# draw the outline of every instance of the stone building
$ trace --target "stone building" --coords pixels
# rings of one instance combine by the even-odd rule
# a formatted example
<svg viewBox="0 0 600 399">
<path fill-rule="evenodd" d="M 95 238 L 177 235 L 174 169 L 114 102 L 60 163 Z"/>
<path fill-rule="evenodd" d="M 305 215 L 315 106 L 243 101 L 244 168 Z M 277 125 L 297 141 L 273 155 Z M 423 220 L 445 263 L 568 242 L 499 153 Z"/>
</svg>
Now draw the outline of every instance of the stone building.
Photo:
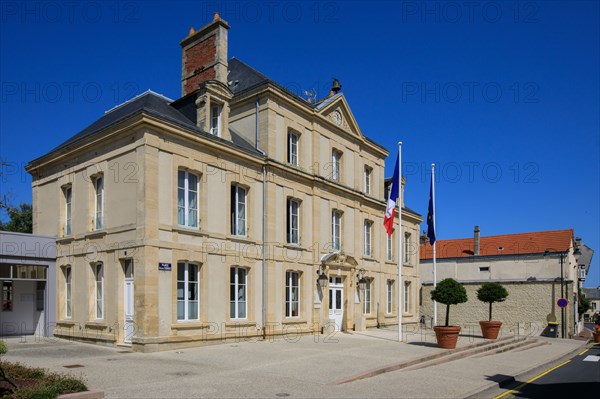
<svg viewBox="0 0 600 399">
<path fill-rule="evenodd" d="M 574 331 L 579 332 L 583 326 L 577 313 L 577 289 L 580 285 L 578 271 L 582 268 L 589 268 L 589 259 L 580 256 L 581 240 L 575 241 L 572 229 L 480 237 L 480 229 L 476 225 L 473 238 L 442 240 L 436 241 L 437 279 L 454 278 L 465 286 L 468 296 L 467 303 L 452 306 L 450 312 L 450 324 L 462 326 L 473 333 L 479 334 L 479 321 L 488 319 L 488 306 L 477 299 L 476 292 L 483 282 L 501 282 L 509 293 L 507 301 L 493 304 L 493 319 L 503 322 L 503 333 L 540 335 L 547 332 L 548 322 L 553 320 L 559 323 L 558 330 L 560 336 L 563 311 L 565 323 L 565 337 L 573 335 Z M 433 285 L 433 251 L 429 243 L 424 242 L 420 248 L 420 266 L 422 289 L 420 296 L 421 312 L 429 322 L 433 316 L 433 305 L 430 296 Z M 445 306 L 438 305 L 438 324 L 445 319 Z M 569 302 L 562 312 L 557 302 L 562 297 Z"/>
<path fill-rule="evenodd" d="M 388 240 L 383 227 L 384 202 L 384 161 L 390 152 L 363 135 L 337 82 L 327 98 L 310 100 L 301 98 L 239 60 L 227 58 L 228 24 L 216 14 L 213 22 L 182 39 L 182 97 L 175 101 L 149 91 L 112 109 L 88 127 L 27 166 L 33 181 L 34 232 L 57 237 L 57 326 L 55 335 L 110 344 L 127 344 L 140 351 L 168 349 L 219 340 L 351 330 L 396 324 L 398 312 L 397 259 L 397 232 Z M 415 251 L 404 258 L 403 323 L 418 322 L 419 260 Z M 408 245 L 417 246 L 421 216 L 404 207 L 402 211 L 402 234 Z"/>
</svg>

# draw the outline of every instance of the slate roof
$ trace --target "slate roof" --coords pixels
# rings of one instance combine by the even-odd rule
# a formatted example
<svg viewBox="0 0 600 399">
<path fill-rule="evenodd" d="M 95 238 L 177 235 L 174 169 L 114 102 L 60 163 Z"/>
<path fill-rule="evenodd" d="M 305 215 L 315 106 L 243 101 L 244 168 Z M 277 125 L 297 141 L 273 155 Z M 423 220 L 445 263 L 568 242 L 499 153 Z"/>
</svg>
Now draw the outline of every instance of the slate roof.
<svg viewBox="0 0 600 399">
<path fill-rule="evenodd" d="M 228 141 L 214 136 L 198 128 L 193 121 L 188 118 L 181 112 L 172 106 L 172 100 L 149 90 L 108 111 L 106 111 L 104 115 L 87 127 L 61 144 L 50 151 L 52 153 L 75 145 L 86 138 L 92 135 L 100 132 L 118 123 L 141 113 L 153 116 L 165 121 L 172 123 L 228 145 L 233 145 Z M 257 155 L 263 155 L 249 143 L 240 136 L 237 132 L 230 130 L 232 137 L 232 142 L 234 146 Z M 29 162 L 34 163 L 38 159 Z"/>
<path fill-rule="evenodd" d="M 549 252 L 558 252 L 567 251 L 572 244 L 574 232 L 573 229 L 547 231 L 480 237 L 480 256 L 497 256 L 533 254 L 543 254 L 547 248 L 552 250 Z M 468 238 L 436 241 L 436 258 L 438 259 L 474 257 L 474 237 Z M 420 260 L 433 259 L 433 248 L 428 242 L 420 248 Z"/>
<path fill-rule="evenodd" d="M 600 300 L 600 287 L 596 288 L 584 288 L 582 289 L 586 297 L 587 298 L 593 300 Z"/>
</svg>

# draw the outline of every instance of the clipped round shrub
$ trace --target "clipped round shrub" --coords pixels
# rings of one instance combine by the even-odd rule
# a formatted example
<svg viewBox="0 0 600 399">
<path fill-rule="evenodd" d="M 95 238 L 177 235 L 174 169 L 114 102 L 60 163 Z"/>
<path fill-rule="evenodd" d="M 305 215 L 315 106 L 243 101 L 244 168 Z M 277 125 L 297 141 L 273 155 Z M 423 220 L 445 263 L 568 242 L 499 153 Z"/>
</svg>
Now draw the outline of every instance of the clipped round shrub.
<svg viewBox="0 0 600 399">
<path fill-rule="evenodd" d="M 432 300 L 446 305 L 446 315 L 445 326 L 449 326 L 449 313 L 450 305 L 453 305 L 466 302 L 468 299 L 466 290 L 462 284 L 450 277 L 439 282 L 436 287 L 431 293 Z"/>
</svg>

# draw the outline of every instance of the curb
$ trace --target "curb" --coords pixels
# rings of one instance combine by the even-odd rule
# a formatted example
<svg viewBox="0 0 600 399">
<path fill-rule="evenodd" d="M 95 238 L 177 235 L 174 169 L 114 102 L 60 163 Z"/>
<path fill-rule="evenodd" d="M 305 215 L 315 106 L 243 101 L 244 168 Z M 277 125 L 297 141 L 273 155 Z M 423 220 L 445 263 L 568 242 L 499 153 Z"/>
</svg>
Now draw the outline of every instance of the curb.
<svg viewBox="0 0 600 399">
<path fill-rule="evenodd" d="M 103 399 L 105 396 L 104 391 L 95 389 L 91 389 L 87 391 L 78 392 L 67 394 L 59 395 L 56 399 Z"/>
<path fill-rule="evenodd" d="M 462 398 L 469 399 L 476 399 L 484 397 L 487 398 L 501 394 L 495 390 L 502 389 L 512 389 L 518 385 L 515 385 L 517 380 L 524 382 L 530 378 L 525 378 L 532 374 L 535 376 L 565 361 L 570 359 L 582 351 L 582 348 L 586 346 L 590 343 L 590 340 L 586 341 L 581 341 L 582 343 L 579 347 L 567 353 L 541 364 L 532 367 L 513 376 L 508 376 L 505 378 L 498 381 L 493 381 L 489 382 L 488 386 L 468 393 Z M 496 395 L 490 395 L 494 392 Z"/>
</svg>

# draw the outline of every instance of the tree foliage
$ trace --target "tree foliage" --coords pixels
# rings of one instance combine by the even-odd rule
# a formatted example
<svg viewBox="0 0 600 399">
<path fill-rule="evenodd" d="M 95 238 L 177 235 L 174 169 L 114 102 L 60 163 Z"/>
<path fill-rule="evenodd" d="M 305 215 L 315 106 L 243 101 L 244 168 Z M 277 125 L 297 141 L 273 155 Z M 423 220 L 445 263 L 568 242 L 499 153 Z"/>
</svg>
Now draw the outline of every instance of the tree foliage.
<svg viewBox="0 0 600 399">
<path fill-rule="evenodd" d="M 492 304 L 496 302 L 501 302 L 505 301 L 508 296 L 508 291 L 499 283 L 493 282 L 489 282 L 483 284 L 477 291 L 477 298 L 481 301 L 489 304 L 489 321 L 492 321 Z"/>
<path fill-rule="evenodd" d="M 582 292 L 580 287 L 578 287 L 578 314 L 581 316 L 585 313 L 591 309 L 591 303 L 590 299 L 586 297 L 584 293 Z"/>
<path fill-rule="evenodd" d="M 20 204 L 18 208 L 9 208 L 8 213 L 10 220 L 7 222 L 0 222 L 0 230 L 4 231 L 8 231 L 24 233 L 32 233 L 32 206 L 29 204 L 22 203 L 24 204 Z"/>
<path fill-rule="evenodd" d="M 447 305 L 446 314 L 445 326 L 449 326 L 449 313 L 450 305 L 453 305 L 466 302 L 468 299 L 466 290 L 462 284 L 450 277 L 439 282 L 436 287 L 431 293 L 432 300 Z"/>
</svg>

